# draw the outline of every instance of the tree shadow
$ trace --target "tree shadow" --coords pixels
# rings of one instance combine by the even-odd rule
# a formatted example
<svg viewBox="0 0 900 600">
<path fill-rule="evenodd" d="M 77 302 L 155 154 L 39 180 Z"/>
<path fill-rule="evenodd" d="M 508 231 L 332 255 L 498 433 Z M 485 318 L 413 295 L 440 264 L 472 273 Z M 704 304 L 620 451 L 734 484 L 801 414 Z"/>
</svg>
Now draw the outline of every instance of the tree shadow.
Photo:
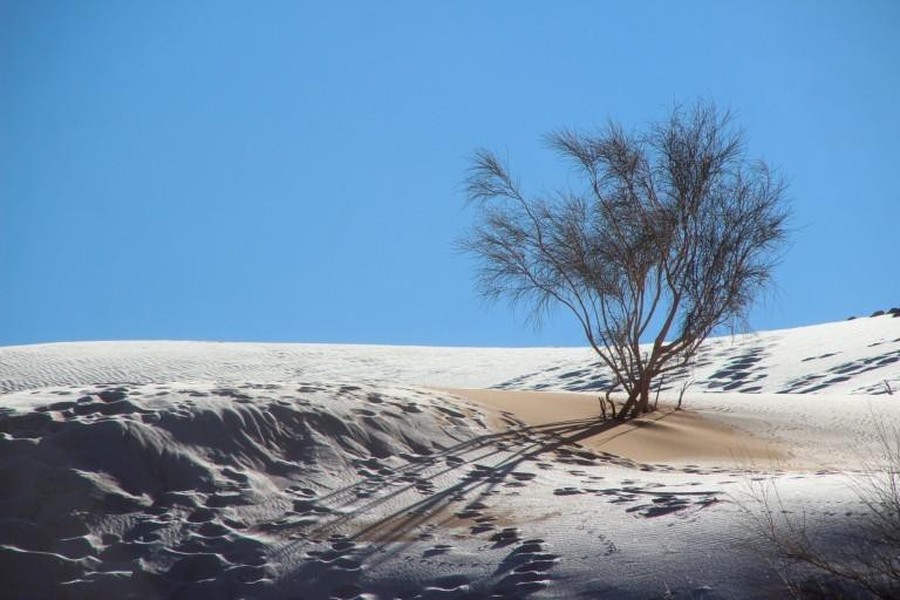
<svg viewBox="0 0 900 600">
<path fill-rule="evenodd" d="M 499 486 L 513 480 L 520 486 L 528 485 L 527 480 L 517 469 L 527 462 L 535 461 L 548 454 L 557 454 L 551 459 L 557 462 L 568 459 L 573 465 L 603 462 L 640 468 L 638 463 L 611 454 L 594 451 L 579 444 L 584 440 L 622 425 L 622 420 L 589 418 L 563 421 L 540 425 L 521 425 L 506 431 L 475 437 L 425 457 L 396 472 L 396 477 L 409 481 L 406 485 L 391 488 L 360 504 L 355 491 L 371 483 L 365 479 L 320 497 L 318 501 L 333 507 L 336 501 L 354 508 L 298 532 L 305 540 L 322 539 L 346 529 L 355 522 L 366 522 L 364 526 L 355 529 L 346 539 L 356 542 L 391 542 L 390 550 L 379 549 L 379 563 L 401 553 L 418 540 L 413 535 L 422 525 L 438 528 L 469 519 L 476 523 L 472 528 L 472 536 L 479 533 L 477 522 L 484 500 L 493 494 Z M 391 502 L 412 491 L 422 493 L 422 484 L 463 469 L 468 469 L 451 485 L 433 489 L 422 497 L 372 521 L 370 517 L 378 507 Z M 504 545 L 504 539 L 496 539 L 496 546 Z M 465 510 L 452 509 L 464 502 Z M 500 460 L 487 466 L 481 462 Z M 434 470 L 442 461 L 446 467 Z"/>
</svg>

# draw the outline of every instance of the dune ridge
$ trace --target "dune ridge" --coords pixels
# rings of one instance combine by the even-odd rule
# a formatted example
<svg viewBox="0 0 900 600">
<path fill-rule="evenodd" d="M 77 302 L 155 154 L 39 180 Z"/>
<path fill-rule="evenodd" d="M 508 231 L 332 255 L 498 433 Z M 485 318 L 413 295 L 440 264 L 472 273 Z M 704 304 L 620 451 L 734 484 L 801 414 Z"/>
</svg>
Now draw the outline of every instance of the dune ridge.
<svg viewBox="0 0 900 600">
<path fill-rule="evenodd" d="M 308 381 L 395 384 L 418 386 L 563 391 L 602 391 L 610 385 L 610 375 L 588 348 L 485 348 L 317 344 L 166 341 L 123 341 L 115 342 L 76 342 L 0 347 L 0 393 L 54 386 L 69 386 L 106 382 L 157 383 L 217 382 L 222 384 L 250 382 Z M 690 379 L 692 392 L 790 393 L 795 394 L 846 393 L 867 395 L 884 393 L 885 380 L 900 390 L 900 320 L 889 315 L 789 329 L 709 338 L 699 353 L 695 367 L 681 375 Z M 679 390 L 681 378 L 663 382 L 662 391 Z"/>
</svg>

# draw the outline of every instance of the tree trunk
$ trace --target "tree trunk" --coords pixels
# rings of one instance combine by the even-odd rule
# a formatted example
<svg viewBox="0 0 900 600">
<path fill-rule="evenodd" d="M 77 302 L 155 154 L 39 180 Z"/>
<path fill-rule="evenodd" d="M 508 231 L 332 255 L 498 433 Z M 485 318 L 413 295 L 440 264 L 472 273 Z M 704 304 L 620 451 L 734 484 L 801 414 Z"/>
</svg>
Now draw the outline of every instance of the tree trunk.
<svg viewBox="0 0 900 600">
<path fill-rule="evenodd" d="M 649 376 L 645 376 L 641 384 L 641 389 L 639 407 L 640 414 L 644 414 L 650 412 L 650 404 L 649 404 L 651 385 L 651 380 Z"/>
<path fill-rule="evenodd" d="M 636 384 L 632 389 L 627 399 L 618 414 L 618 418 L 623 420 L 625 419 L 638 417 L 651 411 L 650 404 L 650 394 L 651 390 L 652 376 L 647 374 L 642 374 Z"/>
<path fill-rule="evenodd" d="M 640 416 L 646 413 L 650 412 L 649 400 L 650 396 L 651 379 L 647 374 L 643 374 L 637 388 L 637 393 L 638 395 L 632 415 L 632 417 Z"/>
<path fill-rule="evenodd" d="M 623 405 L 623 410 L 619 413 L 624 417 L 633 418 L 638 417 L 651 411 L 650 404 L 650 395 L 652 379 L 651 375 L 644 373 L 641 376 L 626 404 L 627 408 Z"/>
<path fill-rule="evenodd" d="M 637 388 L 636 388 L 630 392 L 628 397 L 618 413 L 618 419 L 623 420 L 634 417 L 637 407 L 637 401 L 639 393 Z"/>
</svg>

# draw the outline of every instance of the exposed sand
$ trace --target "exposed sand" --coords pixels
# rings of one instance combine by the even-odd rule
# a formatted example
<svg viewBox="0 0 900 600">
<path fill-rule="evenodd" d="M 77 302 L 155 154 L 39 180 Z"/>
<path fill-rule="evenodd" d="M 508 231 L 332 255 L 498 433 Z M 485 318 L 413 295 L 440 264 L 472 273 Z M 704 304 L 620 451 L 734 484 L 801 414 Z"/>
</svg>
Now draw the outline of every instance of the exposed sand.
<svg viewBox="0 0 900 600">
<path fill-rule="evenodd" d="M 504 412 L 529 426 L 542 427 L 571 427 L 575 429 L 570 435 L 577 437 L 576 442 L 588 448 L 637 462 L 682 466 L 688 464 L 708 466 L 727 466 L 744 465 L 783 466 L 790 460 L 791 466 L 798 467 L 793 449 L 783 441 L 727 425 L 715 419 L 715 415 L 706 416 L 689 409 L 676 411 L 672 406 L 661 405 L 659 410 L 641 418 L 623 423 L 599 421 L 600 408 L 597 393 L 583 393 L 497 390 L 488 389 L 444 389 L 449 392 L 478 404 L 494 413 L 494 424 L 500 424 Z"/>
</svg>

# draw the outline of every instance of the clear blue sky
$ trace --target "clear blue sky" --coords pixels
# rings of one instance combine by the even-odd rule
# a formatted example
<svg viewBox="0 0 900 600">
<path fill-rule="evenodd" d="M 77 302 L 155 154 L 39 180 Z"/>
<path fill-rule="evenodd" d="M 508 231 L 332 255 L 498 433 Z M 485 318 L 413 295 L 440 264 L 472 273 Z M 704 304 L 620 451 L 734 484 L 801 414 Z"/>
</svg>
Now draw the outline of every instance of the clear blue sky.
<svg viewBox="0 0 900 600">
<path fill-rule="evenodd" d="M 251 2 L 45 2 L 0 0 L 0 345 L 95 339 L 185 339 L 476 345 L 577 345 L 583 342 L 566 314 L 560 313 L 537 332 L 504 305 L 486 306 L 472 290 L 472 261 L 453 250 L 453 242 L 472 221 L 460 183 L 473 150 L 482 146 L 505 153 L 530 190 L 550 189 L 565 177 L 565 170 L 541 145 L 542 134 L 563 127 L 587 128 L 613 118 L 635 129 L 666 115 L 673 102 L 704 98 L 735 111 L 752 153 L 779 167 L 790 181 L 796 233 L 778 273 L 778 289 L 755 308 L 750 324 L 760 330 L 837 320 L 900 304 L 900 1 L 535 2 L 531 1 Z"/>
</svg>

